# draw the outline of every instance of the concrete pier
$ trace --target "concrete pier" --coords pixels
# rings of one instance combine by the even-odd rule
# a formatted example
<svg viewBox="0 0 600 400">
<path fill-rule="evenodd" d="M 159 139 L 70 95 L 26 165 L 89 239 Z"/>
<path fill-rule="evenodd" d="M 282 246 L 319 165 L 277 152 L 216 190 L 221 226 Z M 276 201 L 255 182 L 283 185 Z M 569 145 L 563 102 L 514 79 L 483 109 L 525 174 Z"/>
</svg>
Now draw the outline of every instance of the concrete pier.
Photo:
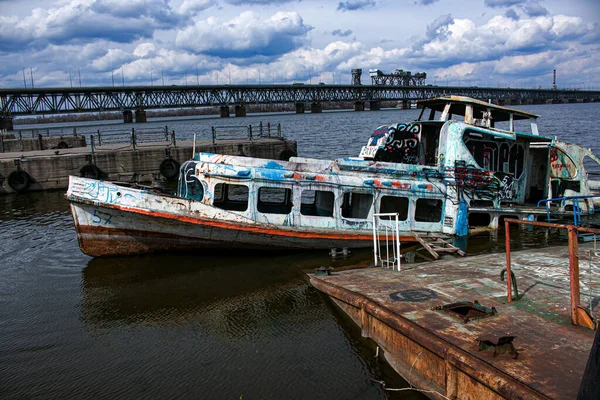
<svg viewBox="0 0 600 400">
<path fill-rule="evenodd" d="M 401 272 L 383 268 L 372 268 L 335 272 L 328 276 L 311 275 L 311 283 L 326 295 L 362 329 L 363 336 L 372 338 L 379 346 L 383 355 L 395 370 L 418 389 L 429 391 L 432 398 L 576 399 L 594 337 L 594 331 L 571 324 L 569 285 L 569 252 L 566 246 L 511 252 L 512 270 L 518 283 L 519 297 L 507 303 L 507 284 L 499 279 L 505 266 L 505 254 L 492 254 L 418 264 L 403 264 Z M 581 299 L 592 289 L 592 298 L 598 298 L 600 278 L 598 267 L 588 272 L 581 263 Z M 593 245 L 579 245 L 578 258 L 585 260 Z M 466 304 L 476 302 L 491 315 L 468 308 Z M 597 301 L 592 301 L 593 315 L 599 315 L 600 305 Z M 453 304 L 457 304 L 451 313 L 445 309 Z M 475 317 L 465 322 L 465 316 Z"/>
<path fill-rule="evenodd" d="M 0 131 L 4 130 L 8 131 L 12 131 L 13 129 L 13 121 L 11 117 L 0 117 Z"/>
<path fill-rule="evenodd" d="M 145 110 L 141 110 L 141 109 L 135 111 L 135 122 L 138 123 L 146 123 L 147 121 L 147 115 Z"/>
<path fill-rule="evenodd" d="M 354 105 L 354 111 L 364 111 L 365 109 L 365 103 L 363 102 L 355 102 Z"/>
<path fill-rule="evenodd" d="M 123 122 L 126 123 L 133 123 L 133 112 L 130 110 L 124 110 L 123 113 Z"/>
<path fill-rule="evenodd" d="M 370 101 L 369 104 L 370 110 L 373 111 L 377 111 L 381 110 L 381 102 L 379 101 Z"/>
<path fill-rule="evenodd" d="M 15 192 L 8 184 L 8 177 L 15 171 L 22 171 L 27 175 L 28 184 L 25 191 L 34 191 L 67 188 L 69 175 L 98 174 L 101 179 L 130 182 L 149 182 L 161 173 L 160 166 L 164 160 L 170 158 L 180 164 L 192 158 L 193 141 L 178 141 L 175 146 L 163 142 L 138 144 L 135 150 L 128 148 L 124 149 L 122 144 L 104 145 L 95 148 L 93 154 L 90 147 L 85 147 L 54 150 L 45 150 L 26 152 L 0 153 L 0 195 Z M 243 139 L 219 140 L 215 143 L 208 140 L 196 140 L 196 151 L 233 155 L 241 155 L 271 159 L 285 159 L 297 154 L 296 142 L 277 138 L 254 138 L 253 140 Z"/>
<path fill-rule="evenodd" d="M 243 105 L 236 105 L 235 108 L 235 117 L 245 117 L 246 115 L 246 107 Z"/>
<path fill-rule="evenodd" d="M 296 114 L 304 114 L 305 112 L 305 104 L 303 103 L 296 103 L 295 106 Z"/>
<path fill-rule="evenodd" d="M 228 118 L 230 115 L 230 111 L 229 106 L 220 106 L 220 117 L 223 118 Z"/>
<path fill-rule="evenodd" d="M 322 105 L 323 104 L 314 102 L 315 103 L 311 103 L 311 113 L 321 113 L 323 109 Z"/>
</svg>

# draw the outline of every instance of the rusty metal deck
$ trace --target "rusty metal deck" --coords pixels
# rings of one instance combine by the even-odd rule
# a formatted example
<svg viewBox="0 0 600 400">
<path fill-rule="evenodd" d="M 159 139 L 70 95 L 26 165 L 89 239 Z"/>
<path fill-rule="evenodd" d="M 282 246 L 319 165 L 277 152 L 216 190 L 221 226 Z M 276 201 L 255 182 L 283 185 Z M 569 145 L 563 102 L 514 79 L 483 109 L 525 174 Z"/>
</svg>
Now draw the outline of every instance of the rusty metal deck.
<svg viewBox="0 0 600 400">
<path fill-rule="evenodd" d="M 594 331 L 570 324 L 568 248 L 556 247 L 512 252 L 512 269 L 516 276 L 521 298 L 511 303 L 506 303 L 506 282 L 500 281 L 500 273 L 505 267 L 505 254 L 492 254 L 404 266 L 401 272 L 375 268 L 336 272 L 329 276 L 311 276 L 311 282 L 318 289 L 327 294 L 362 328 L 363 334 L 377 342 L 394 368 L 416 387 L 436 391 L 448 398 L 539 398 L 572 399 L 576 396 L 594 336 Z M 590 281 L 596 299 L 593 314 L 600 315 L 600 274 L 597 265 L 590 268 L 586 260 L 592 245 L 581 245 L 579 249 L 582 305 L 588 306 Z M 496 309 L 498 314 L 466 323 L 435 307 L 455 302 L 477 300 L 485 307 Z M 479 351 L 479 337 L 515 336 L 514 345 L 519 353 L 516 360 L 509 354 L 494 355 L 493 350 Z"/>
</svg>

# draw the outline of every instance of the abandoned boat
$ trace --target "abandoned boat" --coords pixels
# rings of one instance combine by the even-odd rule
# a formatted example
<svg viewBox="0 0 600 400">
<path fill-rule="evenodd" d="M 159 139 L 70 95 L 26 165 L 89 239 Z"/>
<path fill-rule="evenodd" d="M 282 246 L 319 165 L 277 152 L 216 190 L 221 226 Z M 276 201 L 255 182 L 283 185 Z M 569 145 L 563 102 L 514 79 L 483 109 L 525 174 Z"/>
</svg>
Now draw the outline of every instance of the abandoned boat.
<svg viewBox="0 0 600 400">
<path fill-rule="evenodd" d="M 70 202 L 79 244 L 83 252 L 93 257 L 203 248 L 306 249 L 357 248 L 373 246 L 374 237 L 381 227 L 389 227 L 401 241 L 415 241 L 410 232 L 418 231 L 463 236 L 473 227 L 498 228 L 503 218 L 546 219 L 549 211 L 565 214 L 588 214 L 600 207 L 600 182 L 589 180 L 584 164 L 590 161 L 600 170 L 600 161 L 590 150 L 539 135 L 535 115 L 463 97 L 452 96 L 420 101 L 421 114 L 416 121 L 379 127 L 372 134 L 358 157 L 324 160 L 296 157 L 281 161 L 203 153 L 199 153 L 181 166 L 177 192 L 170 195 L 151 188 L 71 176 L 67 196 Z"/>
</svg>

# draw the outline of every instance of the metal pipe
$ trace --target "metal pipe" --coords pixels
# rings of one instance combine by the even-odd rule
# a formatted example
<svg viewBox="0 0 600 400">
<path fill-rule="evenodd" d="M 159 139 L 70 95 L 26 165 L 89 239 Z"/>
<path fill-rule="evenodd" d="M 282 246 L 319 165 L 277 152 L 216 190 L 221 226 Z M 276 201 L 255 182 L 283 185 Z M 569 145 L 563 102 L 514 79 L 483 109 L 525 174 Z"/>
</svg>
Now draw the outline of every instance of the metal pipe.
<svg viewBox="0 0 600 400">
<path fill-rule="evenodd" d="M 578 316 L 577 308 L 580 303 L 580 290 L 579 273 L 578 250 L 578 243 L 577 232 L 574 226 L 569 226 L 568 229 L 569 261 L 570 283 L 571 316 L 572 324 L 578 325 L 577 320 L 578 322 L 577 314 Z"/>
<path fill-rule="evenodd" d="M 506 270 L 509 277 L 512 275 L 511 268 L 510 244 L 510 231 L 509 224 L 511 220 L 505 218 L 505 236 L 506 258 Z M 512 302 L 512 294 L 511 279 L 507 279 L 507 302 Z"/>
</svg>

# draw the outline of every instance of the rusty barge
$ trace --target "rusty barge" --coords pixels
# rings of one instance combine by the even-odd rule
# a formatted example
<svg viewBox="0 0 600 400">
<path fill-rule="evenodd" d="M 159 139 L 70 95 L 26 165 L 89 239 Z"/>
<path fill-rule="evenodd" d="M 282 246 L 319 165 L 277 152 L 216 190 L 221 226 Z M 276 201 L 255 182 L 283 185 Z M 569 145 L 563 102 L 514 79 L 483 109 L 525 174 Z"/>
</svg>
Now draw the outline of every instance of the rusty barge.
<svg viewBox="0 0 600 400">
<path fill-rule="evenodd" d="M 358 156 L 326 161 L 296 156 L 284 161 L 204 153 L 199 153 L 181 166 L 177 193 L 166 193 L 148 188 L 71 176 L 67 192 L 81 249 L 91 256 L 101 256 L 203 248 L 318 249 L 371 247 L 375 236 L 388 227 L 400 241 L 415 241 L 412 232 L 429 232 L 463 236 L 473 227 L 497 228 L 505 217 L 534 220 L 547 217 L 548 213 L 579 216 L 593 213 L 600 205 L 599 182 L 589 181 L 585 161 L 600 168 L 600 160 L 587 149 L 540 136 L 537 128 L 536 115 L 467 98 L 453 96 L 420 101 L 421 113 L 417 121 L 383 126 L 375 130 Z"/>
<path fill-rule="evenodd" d="M 596 332 L 600 310 L 600 251 L 592 244 L 577 245 L 577 231 L 587 229 L 564 225 L 569 233 L 569 246 L 513 252 L 507 251 L 507 261 L 498 253 L 403 266 L 401 271 L 385 268 L 372 268 L 327 272 L 319 270 L 310 275 L 312 285 L 330 298 L 336 306 L 361 328 L 362 336 L 373 340 L 378 346 L 377 352 L 415 389 L 434 399 L 597 399 L 600 392 L 598 381 L 600 370 L 600 331 Z M 508 265 L 508 278 L 512 266 L 514 278 L 501 282 Z M 507 220 L 511 222 L 540 224 L 527 221 Z"/>
</svg>

